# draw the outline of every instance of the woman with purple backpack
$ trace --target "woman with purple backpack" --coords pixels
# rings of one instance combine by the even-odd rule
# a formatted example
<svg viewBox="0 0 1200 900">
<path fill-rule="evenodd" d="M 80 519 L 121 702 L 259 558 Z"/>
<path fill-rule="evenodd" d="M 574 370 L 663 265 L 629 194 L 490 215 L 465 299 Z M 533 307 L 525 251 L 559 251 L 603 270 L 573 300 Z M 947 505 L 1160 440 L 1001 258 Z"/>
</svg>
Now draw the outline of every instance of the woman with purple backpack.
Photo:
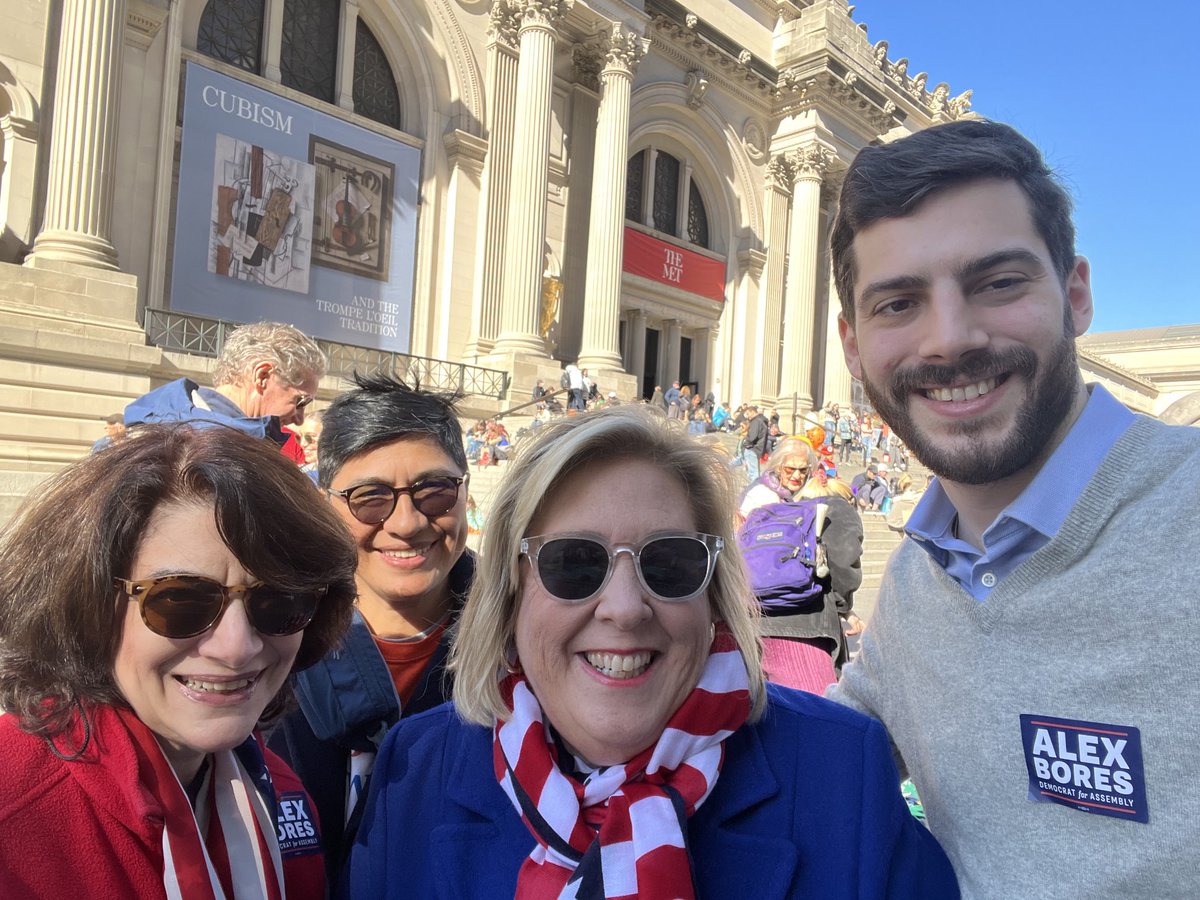
<svg viewBox="0 0 1200 900">
<path fill-rule="evenodd" d="M 763 612 L 764 670 L 772 682 L 820 694 L 835 680 L 847 653 L 842 624 L 844 618 L 852 635 L 862 629 L 861 620 L 852 612 L 853 594 L 862 582 L 861 564 L 863 529 L 858 513 L 837 489 L 842 483 L 828 479 L 808 441 L 792 436 L 779 442 L 760 477 L 747 489 L 739 508 L 739 542 L 749 570 L 751 584 Z"/>
</svg>

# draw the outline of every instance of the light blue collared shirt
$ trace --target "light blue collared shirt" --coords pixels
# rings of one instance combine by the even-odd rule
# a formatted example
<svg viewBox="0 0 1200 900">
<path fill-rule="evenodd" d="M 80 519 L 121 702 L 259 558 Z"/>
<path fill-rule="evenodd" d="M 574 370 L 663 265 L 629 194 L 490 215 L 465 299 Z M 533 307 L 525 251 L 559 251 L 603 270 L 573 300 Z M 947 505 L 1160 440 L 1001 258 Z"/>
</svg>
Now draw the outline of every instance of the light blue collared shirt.
<svg viewBox="0 0 1200 900">
<path fill-rule="evenodd" d="M 976 600 L 984 601 L 996 584 L 1052 539 L 1115 442 L 1134 421 L 1134 415 L 1100 385 L 1088 385 L 1090 399 L 1069 432 L 1025 490 L 1001 512 L 983 534 L 984 551 L 954 535 L 957 511 L 936 478 L 909 518 L 905 531 Z"/>
</svg>

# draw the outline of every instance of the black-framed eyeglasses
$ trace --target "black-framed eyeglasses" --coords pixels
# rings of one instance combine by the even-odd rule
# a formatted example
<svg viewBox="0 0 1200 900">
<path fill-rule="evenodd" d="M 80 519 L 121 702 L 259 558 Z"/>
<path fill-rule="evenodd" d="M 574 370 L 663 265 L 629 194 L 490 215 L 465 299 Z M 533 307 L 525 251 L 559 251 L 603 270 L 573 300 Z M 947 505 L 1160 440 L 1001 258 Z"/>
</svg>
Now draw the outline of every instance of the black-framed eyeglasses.
<svg viewBox="0 0 1200 900">
<path fill-rule="evenodd" d="M 128 597 L 137 601 L 143 622 L 154 633 L 174 640 L 195 637 L 215 627 L 232 601 L 239 598 L 243 601 L 249 622 L 260 633 L 271 636 L 291 635 L 305 628 L 313 619 L 327 588 L 305 591 L 293 591 L 262 584 L 226 586 L 215 580 L 196 575 L 178 574 L 139 580 L 114 578 L 115 586 Z"/>
<path fill-rule="evenodd" d="M 454 507 L 458 499 L 460 486 L 468 480 L 468 475 L 458 476 L 435 476 L 423 479 L 409 486 L 395 487 L 380 483 L 366 483 L 342 490 L 329 490 L 328 493 L 344 499 L 352 516 L 362 524 L 375 525 L 383 523 L 391 516 L 401 495 L 407 494 L 417 512 L 430 519 L 443 515 Z"/>
<path fill-rule="evenodd" d="M 655 598 L 669 602 L 687 601 L 701 593 L 711 580 L 717 558 L 725 544 L 721 537 L 704 533 L 685 532 L 650 535 L 638 545 L 622 544 L 608 545 L 592 537 L 577 535 L 541 535 L 522 538 L 519 552 L 529 560 L 533 574 L 546 592 L 564 603 L 581 603 L 591 599 L 602 591 L 611 577 L 618 555 L 625 552 L 631 556 L 641 585 Z"/>
</svg>

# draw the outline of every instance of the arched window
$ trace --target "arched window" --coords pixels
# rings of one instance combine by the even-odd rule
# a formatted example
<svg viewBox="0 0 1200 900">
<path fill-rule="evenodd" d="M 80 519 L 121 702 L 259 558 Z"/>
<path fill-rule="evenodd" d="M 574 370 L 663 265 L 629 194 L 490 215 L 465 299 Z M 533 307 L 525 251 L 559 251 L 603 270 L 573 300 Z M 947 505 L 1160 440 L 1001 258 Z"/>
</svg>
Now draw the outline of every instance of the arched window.
<svg viewBox="0 0 1200 900">
<path fill-rule="evenodd" d="M 627 165 L 625 216 L 628 220 L 650 225 L 657 230 L 707 249 L 710 247 L 708 213 L 700 188 L 690 174 L 690 168 L 682 164 L 678 158 L 664 151 L 648 148 L 639 151 L 630 158 Z M 650 197 L 645 196 L 647 159 L 653 159 L 653 179 L 649 187 Z M 681 206 L 680 199 L 687 196 L 686 210 Z M 647 205 L 650 211 L 649 222 L 646 217 Z M 686 219 L 681 223 L 680 216 L 686 214 Z"/>
<path fill-rule="evenodd" d="M 356 28 L 353 91 L 354 112 L 398 130 L 401 126 L 401 108 L 397 86 L 389 63 L 380 44 L 360 17 Z"/>
<path fill-rule="evenodd" d="M 627 166 L 626 199 L 625 217 L 641 223 L 644 215 L 643 192 L 644 167 L 646 151 L 642 150 L 630 158 Z"/>
<path fill-rule="evenodd" d="M 263 42 L 264 10 L 265 0 L 210 0 L 201 15 L 197 37 L 197 48 L 199 52 L 250 72 L 259 73 L 261 64 L 261 49 Z"/>
<path fill-rule="evenodd" d="M 279 65 L 282 84 L 327 102 L 335 103 L 343 0 L 282 0 L 284 5 L 279 40 L 280 54 Z M 256 74 L 262 74 L 266 0 L 209 0 L 201 15 L 197 37 L 197 49 L 202 53 Z M 358 16 L 354 38 L 354 59 L 352 93 L 354 112 L 396 129 L 402 125 L 400 96 L 393 72 L 381 45 L 364 21 Z"/>
<path fill-rule="evenodd" d="M 654 179 L 653 207 L 653 224 L 656 229 L 673 235 L 678 235 L 678 204 L 680 165 L 678 159 L 660 150 L 656 157 Z"/>
<path fill-rule="evenodd" d="M 328 102 L 334 102 L 341 0 L 286 0 L 284 8 L 281 57 L 280 61 L 282 84 Z"/>
</svg>

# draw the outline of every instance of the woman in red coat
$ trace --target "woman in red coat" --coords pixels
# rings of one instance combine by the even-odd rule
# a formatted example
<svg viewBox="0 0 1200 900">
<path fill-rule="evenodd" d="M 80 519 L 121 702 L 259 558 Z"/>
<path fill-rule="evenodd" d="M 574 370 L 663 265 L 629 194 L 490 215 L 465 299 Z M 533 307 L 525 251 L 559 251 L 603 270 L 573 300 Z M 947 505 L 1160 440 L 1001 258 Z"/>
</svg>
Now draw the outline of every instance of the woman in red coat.
<svg viewBox="0 0 1200 900">
<path fill-rule="evenodd" d="M 226 427 L 148 426 L 132 438 L 85 458 L 39 489 L 6 534 L 0 553 L 0 708 L 0 745 L 5 748 L 0 778 L 0 892 L 7 898 L 322 898 L 325 894 L 324 863 L 312 804 L 293 773 L 261 744 L 257 725 L 282 710 L 289 673 L 316 661 L 335 645 L 348 623 L 354 595 L 355 550 L 340 521 L 306 476 L 268 445 Z"/>
</svg>

